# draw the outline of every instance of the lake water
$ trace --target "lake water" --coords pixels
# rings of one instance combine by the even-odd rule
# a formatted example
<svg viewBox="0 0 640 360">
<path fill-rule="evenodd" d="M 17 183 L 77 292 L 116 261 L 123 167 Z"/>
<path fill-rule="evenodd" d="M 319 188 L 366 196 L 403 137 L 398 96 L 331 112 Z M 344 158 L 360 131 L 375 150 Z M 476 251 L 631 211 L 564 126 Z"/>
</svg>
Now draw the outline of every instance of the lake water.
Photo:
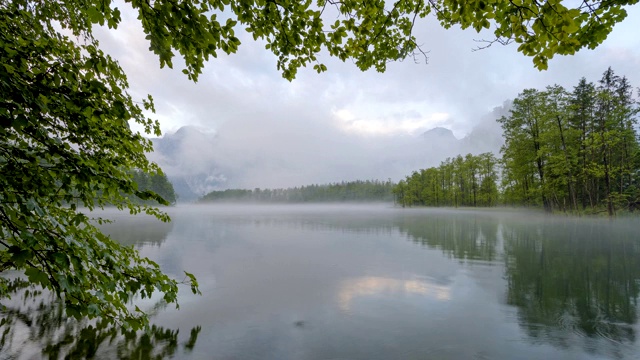
<svg viewBox="0 0 640 360">
<path fill-rule="evenodd" d="M 137 345 L 102 342 L 97 357 L 150 356 L 184 359 L 609 359 L 640 359 L 638 304 L 640 285 L 640 220 L 633 218 L 616 220 L 561 218 L 519 211 L 483 210 L 400 209 L 382 205 L 289 206 L 198 206 L 170 208 L 173 223 L 163 224 L 147 217 L 115 216 L 117 222 L 104 229 L 122 243 L 134 245 L 143 254 L 158 262 L 166 273 L 182 280 L 183 269 L 197 276 L 203 296 L 192 295 L 187 286 L 181 288 L 180 309 L 158 307 L 151 321 L 167 331 Z M 40 358 L 42 342 L 34 337 L 15 341 L 11 358 Z M 139 304 L 149 310 L 156 304 L 150 300 Z"/>
</svg>

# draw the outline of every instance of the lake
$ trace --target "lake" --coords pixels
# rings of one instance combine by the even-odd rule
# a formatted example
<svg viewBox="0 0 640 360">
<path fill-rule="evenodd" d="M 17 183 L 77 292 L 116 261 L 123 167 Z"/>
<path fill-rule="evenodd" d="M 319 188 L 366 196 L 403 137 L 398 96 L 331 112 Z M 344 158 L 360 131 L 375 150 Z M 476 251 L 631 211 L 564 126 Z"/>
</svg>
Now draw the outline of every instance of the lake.
<svg viewBox="0 0 640 360">
<path fill-rule="evenodd" d="M 99 359 L 129 356 L 186 359 L 616 359 L 638 359 L 640 355 L 638 315 L 638 297 L 640 290 L 640 220 L 636 218 L 608 219 L 553 217 L 533 212 L 506 210 L 401 209 L 383 205 L 340 205 L 238 206 L 192 206 L 169 208 L 173 221 L 166 225 L 149 217 L 112 214 L 117 223 L 106 226 L 105 231 L 159 263 L 166 273 L 181 280 L 186 269 L 199 279 L 202 296 L 192 295 L 187 286 L 181 287 L 180 310 L 159 305 L 152 300 L 138 303 L 140 307 L 153 313 L 152 322 L 158 326 L 153 336 L 130 341 L 99 339 L 77 326 L 70 331 L 64 319 L 52 320 L 50 315 L 42 316 L 37 325 L 48 330 L 20 330 L 14 333 L 13 346 L 5 345 L 5 359 L 37 359 L 67 333 L 70 341 L 94 342 Z M 47 354 L 63 353 L 67 342 Z"/>
</svg>

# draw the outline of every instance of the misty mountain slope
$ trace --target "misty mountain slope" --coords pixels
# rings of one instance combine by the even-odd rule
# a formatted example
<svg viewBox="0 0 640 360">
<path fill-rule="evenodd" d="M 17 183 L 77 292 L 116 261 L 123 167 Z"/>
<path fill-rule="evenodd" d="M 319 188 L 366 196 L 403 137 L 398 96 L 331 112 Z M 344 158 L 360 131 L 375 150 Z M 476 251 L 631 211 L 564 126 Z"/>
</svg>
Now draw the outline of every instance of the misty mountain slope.
<svg viewBox="0 0 640 360">
<path fill-rule="evenodd" d="M 437 162 L 429 166 L 437 166 L 440 162 L 448 157 L 453 157 L 470 153 L 476 155 L 481 153 L 490 152 L 498 155 L 501 147 L 504 143 L 503 134 L 501 126 L 496 120 L 503 116 L 508 116 L 512 104 L 508 101 L 501 106 L 495 108 L 490 112 L 483 116 L 466 136 L 460 139 L 456 138 L 451 130 L 441 127 L 437 127 L 424 132 L 421 136 L 425 143 L 425 147 L 430 151 L 439 156 Z"/>
<path fill-rule="evenodd" d="M 502 106 L 496 107 L 493 110 L 482 117 L 467 136 L 461 140 L 463 144 L 462 149 L 462 153 L 472 153 L 477 154 L 487 152 L 491 152 L 498 156 L 501 147 L 504 143 L 502 127 L 497 121 L 501 116 L 510 116 L 511 105 L 511 101 L 505 101 Z"/>
<path fill-rule="evenodd" d="M 425 139 L 438 142 L 444 142 L 453 140 L 457 140 L 451 130 L 443 127 L 436 127 L 429 130 L 425 131 L 422 135 Z"/>
<path fill-rule="evenodd" d="M 428 152 L 438 159 L 455 156 L 460 153 L 461 145 L 461 141 L 454 136 L 453 132 L 449 129 L 441 127 L 436 127 L 422 133 L 421 137 L 424 141 L 423 145 Z"/>
<path fill-rule="evenodd" d="M 502 142 L 502 130 L 495 120 L 506 111 L 504 107 L 499 107 L 479 120 L 476 127 L 464 138 L 458 140 L 449 129 L 437 127 L 417 135 L 399 134 L 369 137 L 345 132 L 330 126 L 307 128 L 296 122 L 274 123 L 268 130 L 254 131 L 253 123 L 236 122 L 220 128 L 214 133 L 193 127 L 184 127 L 161 138 L 153 138 L 154 152 L 148 157 L 160 165 L 174 186 L 180 202 L 194 201 L 210 191 L 228 189 L 281 188 L 359 180 L 400 180 L 415 170 L 436 166 L 446 158 L 468 153 L 478 154 L 484 152 L 498 153 Z"/>
<path fill-rule="evenodd" d="M 215 158 L 212 154 L 212 145 L 215 141 L 215 134 L 190 126 L 186 126 L 171 134 L 166 134 L 161 138 L 153 138 L 154 153 L 148 154 L 149 159 L 159 164 L 173 185 L 179 202 L 188 202 L 193 201 L 205 194 L 224 185 L 226 179 L 224 175 L 216 164 Z"/>
</svg>

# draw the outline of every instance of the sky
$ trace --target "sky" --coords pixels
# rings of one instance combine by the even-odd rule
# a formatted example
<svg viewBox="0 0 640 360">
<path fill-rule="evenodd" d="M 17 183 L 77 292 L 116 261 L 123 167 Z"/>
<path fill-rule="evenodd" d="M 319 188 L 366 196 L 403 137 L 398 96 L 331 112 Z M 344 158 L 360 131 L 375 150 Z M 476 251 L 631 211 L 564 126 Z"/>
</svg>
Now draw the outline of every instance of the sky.
<svg viewBox="0 0 640 360">
<path fill-rule="evenodd" d="M 618 75 L 626 75 L 634 87 L 640 86 L 640 38 L 636 35 L 640 24 L 640 5 L 628 7 L 629 17 L 614 28 L 608 39 L 595 50 L 583 50 L 572 56 L 557 56 L 549 62 L 549 70 L 535 70 L 531 59 L 517 52 L 516 46 L 495 45 L 479 51 L 472 51 L 479 45 L 475 40 L 491 37 L 471 30 L 443 29 L 432 16 L 424 19 L 414 28 L 418 42 L 428 53 L 428 62 L 408 60 L 389 64 L 386 73 L 362 72 L 350 61 L 342 62 L 327 55 L 320 58 L 329 70 L 319 75 L 312 69 L 301 69 L 293 82 L 286 81 L 276 69 L 276 57 L 249 36 L 239 33 L 242 43 L 237 54 L 221 56 L 208 62 L 197 83 L 190 82 L 182 72 L 179 61 L 174 62 L 174 69 L 160 69 L 158 59 L 148 50 L 149 46 L 133 13 L 123 3 L 123 21 L 117 30 L 100 29 L 97 34 L 103 49 L 119 61 L 127 74 L 133 97 L 143 99 L 148 93 L 154 97 L 157 112 L 151 116 L 159 120 L 163 133 L 171 134 L 183 126 L 193 126 L 210 135 L 213 143 L 198 151 L 190 151 L 210 161 L 242 163 L 245 168 L 256 168 L 244 174 L 245 180 L 236 182 L 235 186 L 289 186 L 321 178 L 327 181 L 337 181 L 345 170 L 352 177 L 380 176 L 384 169 L 367 169 L 380 164 L 381 155 L 387 161 L 400 158 L 412 150 L 416 135 L 435 127 L 451 129 L 457 138 L 463 138 L 496 107 L 515 97 L 525 88 L 542 88 L 556 83 L 571 89 L 583 76 L 594 83 L 610 65 Z M 261 161 L 271 161 L 270 169 L 261 169 Z M 440 156 L 434 151 L 430 162 L 440 162 Z M 393 177 L 408 169 L 408 165 L 393 172 Z M 264 176 L 263 181 L 250 181 L 257 176 Z M 361 171 L 349 171 L 353 167 L 360 167 Z M 329 171 L 336 176 L 321 176 Z"/>
</svg>

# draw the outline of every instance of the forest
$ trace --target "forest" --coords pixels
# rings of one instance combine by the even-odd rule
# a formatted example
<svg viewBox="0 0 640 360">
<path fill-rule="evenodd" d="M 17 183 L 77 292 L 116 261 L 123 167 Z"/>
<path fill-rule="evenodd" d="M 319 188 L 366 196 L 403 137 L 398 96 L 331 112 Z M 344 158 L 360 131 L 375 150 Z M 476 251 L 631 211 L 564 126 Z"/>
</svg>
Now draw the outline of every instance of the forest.
<svg viewBox="0 0 640 360">
<path fill-rule="evenodd" d="M 498 205 L 538 207 L 550 212 L 558 211 L 576 213 L 606 213 L 611 216 L 620 211 L 632 211 L 640 209 L 640 148 L 637 125 L 638 103 L 631 85 L 625 76 L 619 76 L 609 67 L 597 83 L 589 82 L 583 77 L 571 91 L 558 85 L 548 86 L 543 90 L 526 89 L 514 100 L 510 115 L 499 119 L 505 142 L 501 150 L 501 158 L 497 159 L 490 154 L 460 156 L 442 162 L 439 167 L 416 171 L 397 184 L 393 191 L 397 203 L 403 206 L 492 206 Z"/>
<path fill-rule="evenodd" d="M 393 190 L 397 203 L 403 206 L 482 206 L 482 207 L 498 205 L 499 195 L 496 183 L 498 178 L 498 161 L 492 153 L 484 153 L 476 156 L 468 154 L 464 157 L 459 155 L 453 159 L 449 158 L 436 167 L 415 171 L 404 180 L 400 181 Z"/>
<path fill-rule="evenodd" d="M 203 196 L 199 201 L 200 203 L 223 202 L 252 202 L 285 203 L 324 202 L 388 202 L 393 201 L 393 195 L 392 190 L 394 185 L 390 180 L 384 181 L 374 180 L 356 181 L 334 183 L 323 185 L 312 185 L 282 189 L 261 189 L 257 188 L 253 190 L 237 189 L 229 189 L 222 191 L 213 191 Z"/>
<path fill-rule="evenodd" d="M 133 170 L 132 173 L 133 180 L 137 185 L 138 191 L 144 194 L 147 190 L 155 193 L 161 197 L 170 204 L 176 204 L 177 198 L 172 183 L 169 181 L 164 173 L 149 174 L 139 170 Z M 150 199 L 143 199 L 139 195 L 134 198 L 130 199 L 134 202 L 139 203 L 148 203 L 157 205 L 157 201 Z"/>
</svg>

